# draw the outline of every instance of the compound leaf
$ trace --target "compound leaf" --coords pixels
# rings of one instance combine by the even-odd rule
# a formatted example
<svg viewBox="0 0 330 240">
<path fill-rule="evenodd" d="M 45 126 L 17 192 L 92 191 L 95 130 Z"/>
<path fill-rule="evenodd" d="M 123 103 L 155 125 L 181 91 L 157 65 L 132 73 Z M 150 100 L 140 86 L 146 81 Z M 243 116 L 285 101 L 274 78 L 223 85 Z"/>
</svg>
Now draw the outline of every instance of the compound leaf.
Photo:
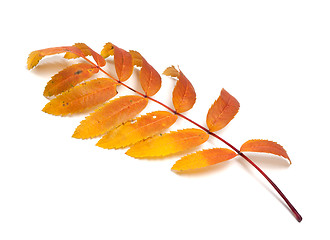
<svg viewBox="0 0 330 240">
<path fill-rule="evenodd" d="M 83 120 L 80 124 L 76 129 L 73 135 L 74 138 L 79 138 L 83 139 L 92 138 L 99 136 L 103 134 L 125 122 L 132 119 L 146 107 L 148 102 L 146 98 L 138 96 L 132 95 L 127 95 L 115 99 L 106 104 L 93 112 Z"/>
<path fill-rule="evenodd" d="M 183 157 L 174 164 L 172 168 L 172 171 L 183 171 L 195 169 L 202 168 L 216 164 L 225 161 L 229 160 L 237 156 L 237 153 L 229 149 L 223 148 L 216 148 L 212 149 L 209 149 L 200 151 L 187 155 Z"/>
<path fill-rule="evenodd" d="M 225 127 L 234 117 L 238 112 L 240 104 L 237 100 L 224 89 L 222 89 L 222 90 L 219 97 L 214 103 L 209 110 L 207 116 L 206 122 L 208 127 L 211 132 L 214 132 L 219 130 Z"/>
<path fill-rule="evenodd" d="M 117 83 L 108 78 L 98 78 L 79 85 L 74 87 L 59 95 L 55 98 L 50 101 L 43 109 L 44 112 L 55 115 L 64 115 L 76 113 L 81 112 L 90 108 L 98 105 L 114 97 L 117 93 L 116 89 Z"/>
<path fill-rule="evenodd" d="M 240 151 L 243 152 L 259 152 L 268 153 L 280 156 L 285 158 L 289 161 L 290 165 L 292 163 L 285 149 L 279 144 L 275 142 L 271 141 L 258 139 L 253 139 L 255 140 L 250 140 L 246 142 L 241 146 Z"/>
<path fill-rule="evenodd" d="M 126 153 L 127 155 L 138 158 L 159 157 L 167 156 L 168 155 L 181 152 L 200 145 L 208 140 L 209 135 L 203 131 L 198 129 L 184 129 L 173 132 L 158 135 L 149 139 L 137 143 L 130 148 Z"/>
</svg>

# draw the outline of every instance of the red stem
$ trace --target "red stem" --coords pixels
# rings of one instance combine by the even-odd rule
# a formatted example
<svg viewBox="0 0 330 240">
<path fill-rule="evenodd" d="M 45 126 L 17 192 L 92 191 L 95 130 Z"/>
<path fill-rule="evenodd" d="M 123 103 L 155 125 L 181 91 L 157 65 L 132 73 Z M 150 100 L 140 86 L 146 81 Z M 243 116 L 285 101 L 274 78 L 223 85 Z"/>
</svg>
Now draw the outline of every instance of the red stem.
<svg viewBox="0 0 330 240">
<path fill-rule="evenodd" d="M 87 61 L 91 63 L 97 67 L 105 74 L 110 78 L 120 84 L 124 86 L 134 92 L 152 101 L 157 103 L 170 111 L 175 114 L 181 117 L 195 125 L 206 132 L 210 135 L 218 139 L 224 143 L 232 149 L 239 155 L 242 157 L 264 176 L 268 182 L 269 182 L 282 198 L 286 203 L 294 215 L 297 221 L 299 222 L 303 221 L 301 216 L 291 203 L 277 186 L 254 162 L 238 149 L 222 138 L 213 132 L 211 132 L 206 128 L 185 116 L 173 109 L 155 99 L 144 94 L 130 87 L 124 83 L 118 80 L 113 77 L 108 73 L 98 66 L 93 63 L 89 60 Z"/>
<path fill-rule="evenodd" d="M 300 222 L 302 221 L 302 217 L 283 193 L 271 179 L 255 164 L 252 160 L 247 157 L 244 153 L 240 152 L 240 155 L 261 173 L 274 188 L 286 203 L 289 207 L 294 215 L 297 221 Z"/>
</svg>

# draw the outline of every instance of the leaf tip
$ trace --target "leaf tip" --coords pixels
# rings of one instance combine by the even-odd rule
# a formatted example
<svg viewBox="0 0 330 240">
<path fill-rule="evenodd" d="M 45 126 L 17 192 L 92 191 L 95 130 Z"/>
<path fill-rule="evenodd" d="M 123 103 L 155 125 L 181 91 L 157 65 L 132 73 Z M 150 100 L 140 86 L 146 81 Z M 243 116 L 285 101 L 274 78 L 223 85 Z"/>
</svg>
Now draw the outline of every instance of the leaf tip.
<svg viewBox="0 0 330 240">
<path fill-rule="evenodd" d="M 133 151 L 131 147 L 130 149 L 129 149 L 124 153 L 127 155 L 131 157 L 138 158 L 143 158 L 139 155 L 141 154 L 138 154 L 135 150 L 134 152 L 134 148 Z"/>
<path fill-rule="evenodd" d="M 112 43 L 108 42 L 109 43 L 106 43 L 101 51 L 101 54 L 100 55 L 104 58 L 106 58 L 110 56 L 114 55 L 114 45 Z"/>
<path fill-rule="evenodd" d="M 41 57 L 40 51 L 34 51 L 30 53 L 27 60 L 27 69 L 30 70 L 34 68 L 39 62 L 43 57 L 42 55 Z"/>
<path fill-rule="evenodd" d="M 131 54 L 133 61 L 133 65 L 137 66 L 138 67 L 142 67 L 143 63 L 143 59 L 142 55 L 138 52 L 134 50 L 129 50 L 130 55 Z"/>
<path fill-rule="evenodd" d="M 178 169 L 174 164 L 171 169 L 172 172 L 175 173 L 179 173 L 183 171 L 179 169 Z"/>
<path fill-rule="evenodd" d="M 179 78 L 180 74 L 180 71 L 178 70 L 172 65 L 172 66 L 166 68 L 162 74 L 166 76 L 174 77 Z"/>
</svg>

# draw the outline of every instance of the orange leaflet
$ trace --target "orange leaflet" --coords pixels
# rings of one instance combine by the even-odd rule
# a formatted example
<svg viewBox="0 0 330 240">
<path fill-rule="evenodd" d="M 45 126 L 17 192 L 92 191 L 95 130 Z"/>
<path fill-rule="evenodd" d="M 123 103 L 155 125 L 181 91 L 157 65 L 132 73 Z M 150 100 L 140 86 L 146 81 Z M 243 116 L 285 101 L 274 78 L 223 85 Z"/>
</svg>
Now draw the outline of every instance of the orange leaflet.
<svg viewBox="0 0 330 240">
<path fill-rule="evenodd" d="M 101 135 L 129 120 L 132 119 L 146 107 L 148 102 L 146 98 L 138 96 L 132 95 L 128 95 L 117 98 L 111 101 L 102 107 L 96 110 L 84 119 L 76 129 L 72 137 L 84 139 L 96 137 Z"/>
<path fill-rule="evenodd" d="M 196 99 L 196 94 L 194 89 L 191 83 L 190 82 L 180 70 L 177 70 L 172 66 L 165 70 L 163 74 L 169 76 L 174 77 L 178 77 L 178 80 L 176 85 L 173 91 L 173 95 L 172 99 L 175 110 L 180 113 L 185 112 L 192 108 L 195 103 Z"/>
<path fill-rule="evenodd" d="M 161 78 L 157 71 L 144 59 L 140 53 L 131 50 L 130 53 L 132 56 L 134 65 L 138 66 L 142 66 L 140 73 L 140 81 L 142 88 L 147 96 L 152 96 L 156 94 L 159 90 L 161 87 Z"/>
<path fill-rule="evenodd" d="M 79 83 L 91 77 L 91 76 L 99 71 L 99 69 L 94 67 L 91 64 L 87 63 L 78 63 L 80 64 L 75 64 L 68 67 L 53 76 L 49 82 L 47 84 L 44 91 L 44 96 L 47 97 L 53 96 L 61 93 L 73 87 Z"/>
<path fill-rule="evenodd" d="M 74 113 L 81 112 L 90 108 L 98 105 L 114 97 L 117 93 L 116 89 L 117 83 L 108 78 L 98 78 L 79 85 L 63 93 L 50 101 L 43 109 L 44 112 L 55 115 L 65 115 Z"/>
<path fill-rule="evenodd" d="M 214 103 L 209 110 L 207 116 L 206 122 L 208 127 L 211 132 L 214 132 L 219 130 L 225 127 L 234 117 L 237 113 L 239 109 L 240 105 L 239 102 L 224 89 L 223 88 L 219 97 Z"/>
<path fill-rule="evenodd" d="M 67 46 L 63 47 L 58 47 L 50 48 L 39 50 L 34 51 L 30 53 L 28 58 L 27 61 L 27 67 L 29 70 L 36 66 L 42 58 L 46 56 L 51 55 L 57 54 L 65 52 L 70 52 L 82 57 L 85 57 L 84 53 L 78 48 L 73 46 Z"/>
<path fill-rule="evenodd" d="M 133 59 L 133 65 L 138 67 L 142 67 L 143 62 L 143 58 L 141 54 L 139 52 L 131 50 L 129 50 L 129 52 L 131 55 Z"/>
<path fill-rule="evenodd" d="M 97 53 L 89 47 L 84 43 L 77 43 L 73 45 L 74 47 L 78 48 L 82 51 L 85 56 L 89 56 L 91 55 L 97 64 L 98 66 L 102 67 L 106 65 L 106 61 L 105 60 L 101 55 Z M 79 55 L 69 52 L 67 52 L 64 56 L 64 58 L 70 59 L 72 58 L 76 58 L 80 57 Z"/>
<path fill-rule="evenodd" d="M 164 75 L 173 77 L 174 79 L 174 77 L 179 78 L 180 74 L 180 72 L 173 66 L 169 66 L 171 67 L 166 68 L 164 72 L 163 73 Z"/>
<path fill-rule="evenodd" d="M 105 44 L 105 45 L 101 52 L 101 57 L 106 58 L 110 56 L 110 55 L 114 55 L 114 61 L 115 65 L 116 73 L 120 81 L 126 81 L 132 75 L 133 71 L 133 59 L 130 53 L 116 46 L 109 42 Z"/>
<path fill-rule="evenodd" d="M 266 140 L 262 140 L 258 139 L 256 140 L 250 140 L 246 142 L 241 146 L 240 151 L 243 152 L 261 152 L 273 154 L 284 157 L 284 158 L 288 159 L 288 160 L 290 164 L 292 163 L 285 149 L 280 145 L 278 143 Z"/>
<path fill-rule="evenodd" d="M 172 168 L 172 171 L 183 171 L 190 170 L 210 166 L 233 158 L 238 155 L 233 151 L 225 148 L 215 148 L 213 149 L 209 149 L 200 151 L 187 155 L 183 157 L 174 164 Z"/>
<path fill-rule="evenodd" d="M 160 133 L 174 124 L 178 117 L 177 116 L 165 111 L 157 111 L 149 113 L 138 118 L 134 121 L 125 123 L 117 128 L 110 130 L 107 134 L 102 137 L 96 145 L 100 147 L 108 149 L 116 148 L 122 148 L 136 143 L 147 138 L 155 135 Z"/>
<path fill-rule="evenodd" d="M 72 46 L 79 48 L 82 51 L 85 56 L 90 56 L 91 54 L 91 48 L 90 48 L 84 43 L 76 43 Z M 64 58 L 69 59 L 79 58 L 80 56 L 75 54 L 71 52 L 67 52 L 64 56 Z"/>
<path fill-rule="evenodd" d="M 140 158 L 149 157 L 161 157 L 176 153 L 181 152 L 200 145 L 208 140 L 209 135 L 203 131 L 198 129 L 185 129 L 177 131 L 159 135 L 151 138 L 144 141 L 139 142 L 131 147 L 126 153 L 128 155 L 132 157 Z"/>
</svg>

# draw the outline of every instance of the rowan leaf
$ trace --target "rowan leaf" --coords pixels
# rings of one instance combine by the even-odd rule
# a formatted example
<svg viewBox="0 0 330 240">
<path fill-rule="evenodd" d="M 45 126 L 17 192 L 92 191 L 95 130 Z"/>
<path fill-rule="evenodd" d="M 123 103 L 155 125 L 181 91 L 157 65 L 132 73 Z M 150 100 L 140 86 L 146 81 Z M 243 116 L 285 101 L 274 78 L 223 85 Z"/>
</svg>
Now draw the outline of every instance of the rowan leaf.
<svg viewBox="0 0 330 240">
<path fill-rule="evenodd" d="M 47 84 L 44 91 L 44 95 L 45 97 L 49 97 L 60 94 L 61 93 L 73 87 L 83 81 L 89 78 L 93 75 L 99 71 L 99 69 L 95 67 L 88 63 L 80 63 L 69 66 L 58 73 L 54 75 L 51 79 Z"/>
<path fill-rule="evenodd" d="M 229 149 L 223 148 L 212 148 L 214 149 L 209 149 L 200 151 L 187 155 L 183 157 L 174 164 L 172 168 L 172 171 L 183 171 L 195 169 L 202 168 L 209 166 L 214 165 L 221 162 L 229 160 L 237 156 L 237 153 Z"/>
<path fill-rule="evenodd" d="M 186 112 L 194 106 L 196 99 L 196 94 L 192 85 L 179 68 L 172 66 L 167 68 L 163 74 L 177 79 L 172 95 L 173 108 L 151 97 L 158 92 L 161 86 L 161 78 L 152 66 L 144 59 L 140 53 L 133 51 L 128 52 L 110 43 L 106 43 L 100 55 L 83 43 L 76 43 L 75 45 L 66 47 L 49 48 L 31 52 L 27 60 L 27 68 L 31 69 L 36 66 L 43 57 L 59 53 L 66 53 L 64 57 L 68 59 L 81 57 L 88 62 L 73 65 L 59 72 L 48 82 L 44 92 L 45 97 L 57 96 L 44 107 L 43 111 L 51 114 L 64 116 L 70 114 L 84 111 L 105 102 L 117 94 L 116 86 L 121 85 L 136 93 L 136 95 L 123 96 L 104 104 L 86 117 L 75 130 L 72 137 L 84 139 L 105 135 L 95 145 L 104 148 L 119 148 L 130 146 L 126 154 L 136 158 L 156 158 L 183 152 L 205 143 L 211 134 L 234 150 L 218 148 L 203 150 L 184 156 L 173 165 L 172 170 L 182 172 L 211 166 L 231 159 L 239 155 L 241 156 L 262 174 L 283 199 L 296 218 L 300 222 L 302 217 L 272 180 L 248 157 L 246 152 L 260 152 L 278 155 L 291 161 L 283 147 L 277 143 L 266 140 L 250 140 L 244 143 L 239 150 L 213 132 L 222 129 L 233 119 L 239 110 L 240 105 L 238 101 L 222 88 L 219 98 L 213 103 L 208 112 L 206 120 L 208 129 L 180 113 Z M 183 118 L 200 129 L 185 129 L 162 134 L 164 130 L 174 124 L 178 117 Z M 140 74 L 140 82 L 144 93 L 121 82 L 128 80 L 132 74 L 134 66 L 141 67 Z M 166 108 L 170 112 L 160 111 L 152 112 L 137 118 L 134 118 L 148 105 L 148 99 Z M 106 65 L 105 58 L 114 55 L 114 62 L 118 80 L 101 68 Z M 81 83 L 100 71 L 110 78 L 101 78 Z M 93 57 L 96 64 L 91 61 L 89 56 Z"/>
<path fill-rule="evenodd" d="M 162 132 L 174 124 L 178 117 L 170 112 L 162 111 L 155 111 L 142 116 L 133 121 L 126 122 L 125 124 L 111 130 L 98 141 L 97 146 L 107 149 L 116 148 L 114 149 L 122 148 L 126 147 L 148 138 L 158 134 Z"/>
<path fill-rule="evenodd" d="M 98 78 L 76 86 L 64 92 L 53 99 L 43 108 L 44 112 L 55 115 L 60 115 L 64 116 L 70 114 L 81 112 L 90 108 L 98 105 L 114 97 L 117 93 L 116 89 L 117 83 L 108 78 Z"/>
<path fill-rule="evenodd" d="M 180 70 L 177 70 L 172 66 L 168 68 L 162 73 L 165 75 L 173 77 L 178 77 L 178 80 L 175 87 L 174 88 L 172 96 L 172 99 L 174 107 L 177 112 L 182 113 L 187 111 L 191 109 L 195 103 L 196 99 L 196 94 L 194 89 L 191 83 L 190 82 Z"/>
<path fill-rule="evenodd" d="M 238 112 L 239 110 L 240 105 L 238 101 L 224 89 L 222 89 L 219 97 L 213 104 L 209 110 L 207 116 L 206 122 L 208 127 L 211 132 L 214 132 L 219 130 L 225 127 L 234 117 Z"/>
<path fill-rule="evenodd" d="M 266 140 L 257 139 L 253 139 L 246 142 L 241 146 L 240 151 L 243 152 L 259 152 L 268 153 L 280 156 L 285 158 L 289 161 L 290 165 L 292 163 L 285 149 L 279 144 L 275 142 Z"/>
<path fill-rule="evenodd" d="M 159 90 L 161 87 L 161 78 L 158 72 L 144 59 L 140 53 L 131 50 L 130 53 L 132 56 L 134 65 L 142 67 L 140 71 L 140 81 L 142 88 L 147 96 L 152 96 L 156 94 Z"/>
<path fill-rule="evenodd" d="M 83 139 L 92 138 L 99 136 L 103 134 L 125 122 L 132 119 L 146 107 L 148 102 L 146 98 L 138 96 L 132 95 L 127 95 L 115 99 L 106 104 L 93 112 L 83 120 L 80 124 L 76 129 L 73 135 L 74 138 L 79 138 Z"/>
<path fill-rule="evenodd" d="M 52 55 L 66 52 L 70 52 L 80 56 L 83 57 L 85 56 L 83 52 L 78 48 L 73 46 L 63 46 L 65 47 L 60 47 L 48 48 L 34 51 L 30 53 L 28 58 L 27 61 L 27 67 L 29 70 L 35 67 L 43 57 L 50 55 Z"/>
<path fill-rule="evenodd" d="M 120 81 L 125 81 L 130 78 L 133 72 L 133 59 L 130 53 L 116 46 L 109 42 L 105 44 L 105 45 L 101 52 L 101 56 L 104 58 L 114 55 L 114 61 L 115 65 L 116 73 Z"/>
<path fill-rule="evenodd" d="M 199 129 L 184 129 L 173 132 L 162 134 L 156 136 L 137 143 L 130 148 L 126 153 L 128 155 L 132 157 L 138 158 L 161 157 L 181 152 L 200 145 L 208 140 L 209 135 L 203 131 Z"/>
</svg>

